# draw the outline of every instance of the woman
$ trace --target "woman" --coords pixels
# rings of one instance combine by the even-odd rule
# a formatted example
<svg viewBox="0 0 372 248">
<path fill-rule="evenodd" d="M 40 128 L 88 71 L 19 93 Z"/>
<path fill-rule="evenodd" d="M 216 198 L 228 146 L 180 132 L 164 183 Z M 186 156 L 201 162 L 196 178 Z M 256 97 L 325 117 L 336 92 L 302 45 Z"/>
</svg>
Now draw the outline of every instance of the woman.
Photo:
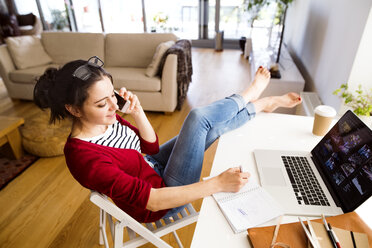
<svg viewBox="0 0 372 248">
<path fill-rule="evenodd" d="M 73 120 L 72 130 L 64 149 L 67 165 L 74 178 L 83 186 L 109 196 L 115 204 L 140 222 L 151 222 L 166 216 L 171 216 L 182 210 L 183 205 L 217 192 L 236 192 L 247 183 L 250 176 L 248 172 L 242 172 L 237 168 L 231 168 L 211 179 L 199 182 L 202 168 L 204 152 L 221 134 L 239 127 L 255 116 L 256 112 L 265 111 L 270 112 L 279 107 L 293 107 L 301 102 L 299 95 L 295 93 L 258 99 L 269 82 L 270 74 L 267 69 L 259 68 L 253 81 L 240 95 L 236 94 L 206 106 L 191 110 L 183 125 L 179 135 L 159 147 L 158 138 L 147 118 L 136 95 L 122 87 L 119 94 L 132 103 L 126 113 L 134 117 L 135 127 L 115 113 L 118 108 L 111 75 L 103 69 L 99 59 L 95 57 L 87 61 L 79 60 L 68 63 L 60 69 L 49 69 L 39 78 L 34 91 L 35 103 L 42 109 L 51 108 L 51 122 L 69 117 Z M 141 153 L 148 154 L 144 157 Z"/>
</svg>

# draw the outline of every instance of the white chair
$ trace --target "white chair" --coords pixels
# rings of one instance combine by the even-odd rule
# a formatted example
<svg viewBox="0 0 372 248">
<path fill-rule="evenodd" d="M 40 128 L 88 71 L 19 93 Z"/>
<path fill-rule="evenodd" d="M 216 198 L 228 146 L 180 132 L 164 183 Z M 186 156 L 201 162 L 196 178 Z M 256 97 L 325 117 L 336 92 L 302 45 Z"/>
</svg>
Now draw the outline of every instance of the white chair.
<svg viewBox="0 0 372 248">
<path fill-rule="evenodd" d="M 113 238 L 114 248 L 122 248 L 137 247 L 146 243 L 150 242 L 157 247 L 166 248 L 172 247 L 160 238 L 161 237 L 172 232 L 175 237 L 179 247 L 183 247 L 175 230 L 181 228 L 197 221 L 199 213 L 195 211 L 191 204 L 188 204 L 184 210 L 179 214 L 183 217 L 176 215 L 170 218 L 160 220 L 153 223 L 145 223 L 146 227 L 142 224 L 138 222 L 118 207 L 108 199 L 108 197 L 95 191 L 91 192 L 90 200 L 100 208 L 100 230 L 99 243 L 107 248 L 109 247 L 106 231 L 106 216 L 108 220 L 112 238 Z M 129 240 L 123 243 L 124 228 L 127 229 Z M 113 217 L 117 220 L 115 222 L 112 217 Z"/>
</svg>

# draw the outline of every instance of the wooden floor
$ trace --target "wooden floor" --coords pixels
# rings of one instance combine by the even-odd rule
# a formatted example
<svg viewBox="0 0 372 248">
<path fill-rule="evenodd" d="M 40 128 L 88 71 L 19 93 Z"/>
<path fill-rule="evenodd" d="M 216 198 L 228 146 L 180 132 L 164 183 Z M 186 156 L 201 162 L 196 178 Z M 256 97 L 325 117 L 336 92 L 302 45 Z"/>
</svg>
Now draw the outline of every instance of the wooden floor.
<svg viewBox="0 0 372 248">
<path fill-rule="evenodd" d="M 81 186 L 73 179 L 68 170 L 63 156 L 49 158 L 41 158 L 13 181 L 0 191 L 0 247 L 23 248 L 30 247 L 34 248 L 53 247 L 100 247 L 98 243 L 98 208 L 89 201 L 89 191 Z M 180 111 L 176 111 L 171 115 L 165 115 L 161 113 L 146 112 L 159 137 L 161 144 L 178 133 L 185 118 L 191 108 L 204 105 L 233 93 L 239 92 L 250 83 L 249 62 L 243 58 L 239 50 L 225 50 L 221 52 L 216 52 L 211 49 L 193 49 L 193 79 L 189 89 L 187 100 Z M 0 115 L 23 117 L 26 121 L 39 110 L 31 101 L 10 100 L 3 84 L 0 80 Z M 202 176 L 208 176 L 217 145 L 218 140 L 206 151 L 203 167 Z M 179 236 L 185 247 L 190 246 L 196 224 L 184 228 L 178 231 Z M 172 234 L 163 238 L 173 246 L 177 247 Z M 194 207 L 199 211 L 202 199 L 193 203 Z M 142 247 L 154 247 L 151 245 L 145 245 Z"/>
</svg>

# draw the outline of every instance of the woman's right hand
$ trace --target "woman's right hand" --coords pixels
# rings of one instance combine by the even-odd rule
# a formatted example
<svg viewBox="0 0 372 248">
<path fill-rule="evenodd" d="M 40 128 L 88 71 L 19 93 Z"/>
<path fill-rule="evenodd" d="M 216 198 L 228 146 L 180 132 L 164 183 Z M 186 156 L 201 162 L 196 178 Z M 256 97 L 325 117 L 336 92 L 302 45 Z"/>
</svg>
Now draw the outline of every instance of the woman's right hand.
<svg viewBox="0 0 372 248">
<path fill-rule="evenodd" d="M 246 172 L 240 172 L 240 168 L 238 167 L 235 167 L 228 169 L 216 177 L 216 181 L 217 179 L 220 191 L 225 192 L 237 192 L 248 182 L 250 175 L 250 173 Z"/>
<path fill-rule="evenodd" d="M 121 87 L 119 91 L 119 95 L 123 97 L 125 100 L 130 101 L 130 105 L 127 111 L 126 112 L 127 114 L 131 114 L 133 115 L 138 114 L 143 112 L 143 110 L 139 100 L 137 96 L 130 91 L 128 91 L 125 87 Z"/>
<path fill-rule="evenodd" d="M 151 188 L 149 199 L 146 207 L 148 210 L 155 211 L 177 207 L 194 201 L 201 198 L 220 192 L 237 192 L 249 181 L 250 173 L 246 172 L 240 172 L 239 166 L 234 168 L 230 168 L 219 175 L 206 180 L 190 184 L 179 186 L 156 188 Z"/>
</svg>

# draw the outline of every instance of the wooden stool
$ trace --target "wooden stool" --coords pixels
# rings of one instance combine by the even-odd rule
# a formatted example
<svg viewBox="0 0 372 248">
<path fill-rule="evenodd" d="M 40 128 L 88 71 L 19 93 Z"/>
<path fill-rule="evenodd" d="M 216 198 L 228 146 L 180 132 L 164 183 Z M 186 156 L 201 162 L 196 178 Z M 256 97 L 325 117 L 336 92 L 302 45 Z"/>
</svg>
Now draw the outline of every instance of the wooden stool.
<svg viewBox="0 0 372 248">
<path fill-rule="evenodd" d="M 18 127 L 24 123 L 24 119 L 23 118 L 15 117 L 10 117 L 0 116 L 0 146 L 2 146 L 8 142 L 13 152 L 16 159 L 19 159 L 23 154 L 21 138 L 20 131 L 19 133 Z"/>
</svg>

